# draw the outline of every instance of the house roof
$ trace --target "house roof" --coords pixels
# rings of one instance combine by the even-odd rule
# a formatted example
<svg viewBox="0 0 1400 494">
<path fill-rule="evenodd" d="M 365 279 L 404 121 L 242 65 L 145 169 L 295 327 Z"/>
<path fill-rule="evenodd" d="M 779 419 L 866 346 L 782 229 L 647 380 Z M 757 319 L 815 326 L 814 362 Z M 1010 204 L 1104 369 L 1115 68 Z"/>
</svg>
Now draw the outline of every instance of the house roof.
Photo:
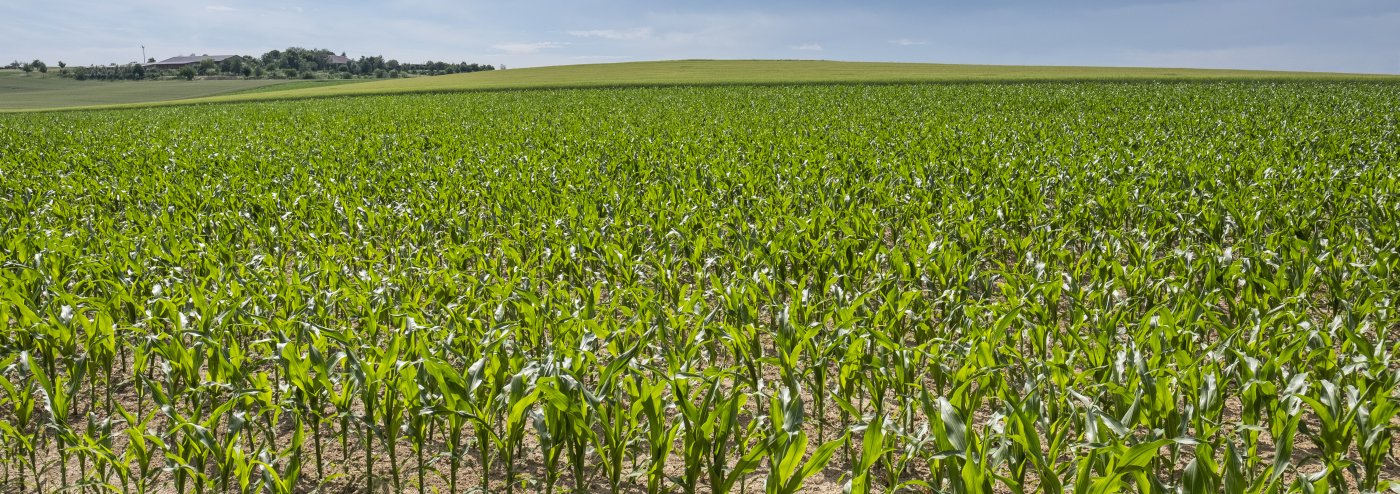
<svg viewBox="0 0 1400 494">
<path fill-rule="evenodd" d="M 155 63 L 155 65 L 164 65 L 189 64 L 198 63 L 205 59 L 209 59 L 215 62 L 220 62 L 238 55 L 200 55 L 198 56 L 179 56 L 166 59 Z"/>
<path fill-rule="evenodd" d="M 333 55 L 327 55 L 326 58 L 327 62 L 334 64 L 343 64 L 348 63 L 352 60 L 348 57 L 347 57 L 331 54 Z"/>
</svg>

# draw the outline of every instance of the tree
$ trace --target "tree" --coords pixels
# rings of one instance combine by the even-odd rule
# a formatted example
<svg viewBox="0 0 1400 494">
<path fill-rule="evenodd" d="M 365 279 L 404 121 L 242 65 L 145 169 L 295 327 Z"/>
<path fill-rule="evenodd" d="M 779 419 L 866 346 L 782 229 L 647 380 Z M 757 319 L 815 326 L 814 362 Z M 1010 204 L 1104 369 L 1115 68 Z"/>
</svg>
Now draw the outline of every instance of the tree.
<svg viewBox="0 0 1400 494">
<path fill-rule="evenodd" d="M 196 74 L 195 73 L 194 69 L 189 66 L 184 66 L 179 69 L 178 75 L 188 80 L 192 80 Z"/>
<path fill-rule="evenodd" d="M 223 62 L 219 63 L 219 71 L 223 73 L 237 75 L 244 72 L 244 66 L 243 57 L 239 56 L 234 56 L 224 60 Z"/>
<path fill-rule="evenodd" d="M 156 61 L 157 60 L 152 57 L 151 57 L 147 59 L 147 63 L 155 63 Z"/>
<path fill-rule="evenodd" d="M 40 60 L 36 59 L 30 64 L 41 73 L 47 73 L 47 65 Z"/>
<path fill-rule="evenodd" d="M 58 63 L 58 67 L 61 69 L 66 68 L 66 63 L 62 61 L 59 61 Z"/>
<path fill-rule="evenodd" d="M 27 64 L 23 65 L 22 70 L 26 73 L 31 73 L 34 69 L 34 67 L 30 64 Z"/>
<path fill-rule="evenodd" d="M 208 75 L 217 73 L 217 64 L 210 58 L 204 58 L 199 63 L 198 72 L 203 75 Z"/>
</svg>

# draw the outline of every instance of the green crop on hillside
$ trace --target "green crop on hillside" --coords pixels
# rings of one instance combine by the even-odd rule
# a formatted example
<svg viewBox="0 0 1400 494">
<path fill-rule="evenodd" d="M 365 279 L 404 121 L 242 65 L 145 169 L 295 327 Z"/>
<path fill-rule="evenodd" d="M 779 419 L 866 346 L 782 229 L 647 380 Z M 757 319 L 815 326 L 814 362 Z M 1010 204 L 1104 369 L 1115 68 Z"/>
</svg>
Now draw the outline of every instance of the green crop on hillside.
<svg viewBox="0 0 1400 494">
<path fill-rule="evenodd" d="M 107 492 L 489 491 L 494 492 L 1044 492 L 1315 492 L 1396 490 L 1397 369 L 1400 280 L 1400 85 L 1340 82 L 1099 83 L 679 88 L 471 93 L 0 116 L 0 491 Z"/>
</svg>

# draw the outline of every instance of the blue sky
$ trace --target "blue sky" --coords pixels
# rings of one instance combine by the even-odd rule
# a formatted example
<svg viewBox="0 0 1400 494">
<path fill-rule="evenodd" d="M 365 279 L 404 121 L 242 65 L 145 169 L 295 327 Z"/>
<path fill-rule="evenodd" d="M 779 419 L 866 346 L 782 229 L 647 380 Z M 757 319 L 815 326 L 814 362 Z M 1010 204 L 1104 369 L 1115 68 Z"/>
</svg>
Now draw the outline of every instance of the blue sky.
<svg viewBox="0 0 1400 494">
<path fill-rule="evenodd" d="M 352 56 L 379 55 L 404 61 L 464 61 L 522 67 L 546 65 L 691 58 L 760 58 L 1013 64 L 1199 67 L 1400 73 L 1400 0 L 1069 0 L 1065 1 L 995 0 L 978 2 L 822 1 L 773 1 L 769 2 L 652 0 L 483 2 L 434 0 L 392 0 L 383 2 L 302 0 L 130 0 L 126 1 L 8 0 L 0 4 L 0 61 L 42 59 L 51 65 L 62 59 L 73 66 L 139 60 L 143 44 L 148 56 L 159 59 L 182 54 L 257 54 L 290 46 L 331 49 Z"/>
</svg>

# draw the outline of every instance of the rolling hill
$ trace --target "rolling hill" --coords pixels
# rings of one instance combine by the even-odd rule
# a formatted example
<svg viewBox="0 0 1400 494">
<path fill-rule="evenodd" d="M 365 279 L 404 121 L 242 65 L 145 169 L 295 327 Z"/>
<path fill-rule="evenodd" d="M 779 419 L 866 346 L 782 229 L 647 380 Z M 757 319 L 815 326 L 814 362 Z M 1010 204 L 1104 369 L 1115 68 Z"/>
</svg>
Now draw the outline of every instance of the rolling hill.
<svg viewBox="0 0 1400 494">
<path fill-rule="evenodd" d="M 275 87 L 262 88 L 258 91 L 196 97 L 179 97 L 164 101 L 114 105 L 96 105 L 100 107 L 117 107 L 329 97 L 387 94 L 489 90 L 692 85 L 751 85 L 852 83 L 873 84 L 940 82 L 1115 80 L 1131 81 L 1152 80 L 1373 80 L 1400 81 L 1397 75 L 1170 68 L 978 65 L 788 60 L 682 60 L 670 61 L 555 66 L 373 81 L 361 83 L 279 90 Z"/>
</svg>

